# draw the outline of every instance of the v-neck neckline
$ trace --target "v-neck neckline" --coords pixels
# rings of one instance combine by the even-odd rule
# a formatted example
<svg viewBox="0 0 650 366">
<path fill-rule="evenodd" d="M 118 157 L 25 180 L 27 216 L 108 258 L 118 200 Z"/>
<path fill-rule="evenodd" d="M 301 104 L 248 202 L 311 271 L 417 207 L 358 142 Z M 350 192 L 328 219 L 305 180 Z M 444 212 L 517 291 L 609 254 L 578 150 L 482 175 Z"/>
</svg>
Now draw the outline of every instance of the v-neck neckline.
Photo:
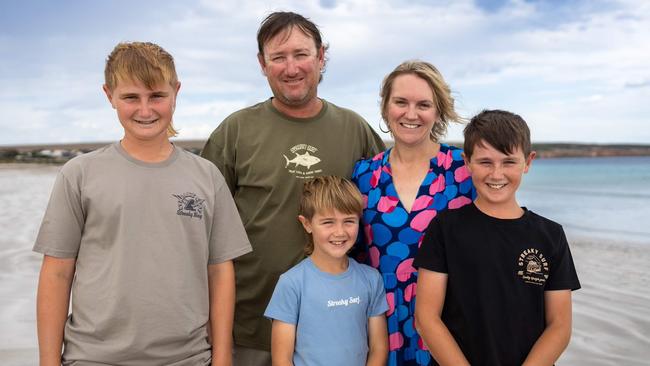
<svg viewBox="0 0 650 366">
<path fill-rule="evenodd" d="M 382 160 L 383 166 L 389 168 L 385 173 L 382 168 L 381 174 L 390 174 L 391 179 L 396 199 L 397 197 L 397 206 L 404 210 L 407 214 L 410 217 L 413 212 L 413 205 L 417 200 L 418 198 L 422 196 L 421 191 L 423 187 L 428 175 L 434 170 L 434 164 L 438 164 L 438 157 L 441 153 L 446 153 L 448 150 L 447 146 L 441 143 L 437 154 L 433 158 L 429 159 L 429 167 L 427 172 L 418 187 L 418 190 L 412 205 L 411 206 L 411 210 L 407 210 L 404 205 L 395 184 L 393 177 L 391 164 L 389 161 L 390 154 L 392 153 L 393 147 L 389 148 L 384 155 Z"/>
</svg>

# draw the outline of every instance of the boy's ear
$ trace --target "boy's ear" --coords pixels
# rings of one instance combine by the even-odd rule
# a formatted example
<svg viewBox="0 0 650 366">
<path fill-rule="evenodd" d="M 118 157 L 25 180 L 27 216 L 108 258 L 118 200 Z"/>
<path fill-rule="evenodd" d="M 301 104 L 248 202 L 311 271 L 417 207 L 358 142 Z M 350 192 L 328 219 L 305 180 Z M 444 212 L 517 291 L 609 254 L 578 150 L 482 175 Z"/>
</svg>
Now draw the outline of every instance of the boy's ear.
<svg viewBox="0 0 650 366">
<path fill-rule="evenodd" d="M 115 107 L 112 100 L 112 92 L 108 87 L 106 84 L 103 84 L 102 88 L 107 97 L 108 100 L 112 107 L 115 108 Z"/>
<path fill-rule="evenodd" d="M 298 219 L 301 223 L 303 227 L 308 234 L 311 234 L 312 232 L 311 224 L 309 220 L 305 217 L 302 215 L 298 215 Z"/>
<path fill-rule="evenodd" d="M 471 169 L 469 163 L 470 162 L 469 159 L 465 153 L 466 152 L 462 152 L 461 155 L 464 161 L 464 164 L 466 168 L 470 173 L 471 175 Z"/>
<path fill-rule="evenodd" d="M 180 81 L 178 81 L 174 89 L 174 98 L 172 108 L 172 112 L 175 112 L 176 102 L 178 93 L 180 89 L 181 85 Z"/>
<path fill-rule="evenodd" d="M 527 173 L 536 155 L 536 152 L 532 150 L 526 159 L 525 164 L 524 173 Z"/>
</svg>

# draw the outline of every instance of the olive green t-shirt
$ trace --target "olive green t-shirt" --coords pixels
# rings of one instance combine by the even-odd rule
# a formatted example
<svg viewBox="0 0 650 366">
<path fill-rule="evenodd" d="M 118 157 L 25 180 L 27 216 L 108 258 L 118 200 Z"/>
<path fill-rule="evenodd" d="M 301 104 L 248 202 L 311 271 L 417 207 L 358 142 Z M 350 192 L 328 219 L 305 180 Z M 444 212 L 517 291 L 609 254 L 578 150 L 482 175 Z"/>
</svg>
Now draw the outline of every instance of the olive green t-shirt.
<svg viewBox="0 0 650 366">
<path fill-rule="evenodd" d="M 211 135 L 202 152 L 202 156 L 214 162 L 223 174 L 231 191 L 254 251 L 235 260 L 237 295 L 234 330 L 235 343 L 245 347 L 266 350 L 270 350 L 271 323 L 263 314 L 280 275 L 304 258 L 305 234 L 297 219 L 299 198 L 304 180 L 315 176 L 328 175 L 350 177 L 354 163 L 360 158 L 373 156 L 384 149 L 383 141 L 358 114 L 323 100 L 323 107 L 318 115 L 312 118 L 299 119 L 287 117 L 275 109 L 269 100 L 236 112 L 225 119 Z"/>
</svg>

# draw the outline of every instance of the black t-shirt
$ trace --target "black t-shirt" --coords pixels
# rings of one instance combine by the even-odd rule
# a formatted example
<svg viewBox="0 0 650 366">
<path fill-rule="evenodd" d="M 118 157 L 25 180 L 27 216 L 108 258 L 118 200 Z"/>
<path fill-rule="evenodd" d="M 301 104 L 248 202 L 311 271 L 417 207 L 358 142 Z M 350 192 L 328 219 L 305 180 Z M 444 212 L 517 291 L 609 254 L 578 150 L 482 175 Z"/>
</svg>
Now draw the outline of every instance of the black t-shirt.
<svg viewBox="0 0 650 366">
<path fill-rule="evenodd" d="M 413 266 L 448 274 L 447 290 L 442 315 L 443 320 L 471 365 L 521 365 L 532 347 L 545 328 L 544 291 L 566 289 L 575 290 L 581 288 L 563 229 L 560 225 L 525 209 L 523 216 L 517 219 L 497 219 L 484 214 L 472 203 L 456 210 L 447 210 L 438 215 L 429 225 Z"/>
</svg>

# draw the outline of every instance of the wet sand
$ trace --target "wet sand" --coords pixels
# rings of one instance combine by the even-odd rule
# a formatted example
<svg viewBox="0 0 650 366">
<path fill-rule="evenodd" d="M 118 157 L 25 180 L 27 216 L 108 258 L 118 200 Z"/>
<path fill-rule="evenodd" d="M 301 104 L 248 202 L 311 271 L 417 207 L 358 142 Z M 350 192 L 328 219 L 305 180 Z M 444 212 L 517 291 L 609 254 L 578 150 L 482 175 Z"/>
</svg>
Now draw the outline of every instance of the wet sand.
<svg viewBox="0 0 650 366">
<path fill-rule="evenodd" d="M 650 358 L 650 238 L 646 244 L 615 242 L 594 238 L 573 236 L 567 231 L 582 288 L 573 293 L 574 312 L 573 335 L 570 345 L 556 365 L 572 365 L 609 366 L 618 365 L 635 366 L 648 365 Z M 45 209 L 58 167 L 49 166 L 0 164 L 0 225 L 3 234 L 0 238 L 0 316 L 0 366 L 32 366 L 38 364 L 35 315 L 35 296 L 41 256 L 30 251 Z"/>
</svg>

